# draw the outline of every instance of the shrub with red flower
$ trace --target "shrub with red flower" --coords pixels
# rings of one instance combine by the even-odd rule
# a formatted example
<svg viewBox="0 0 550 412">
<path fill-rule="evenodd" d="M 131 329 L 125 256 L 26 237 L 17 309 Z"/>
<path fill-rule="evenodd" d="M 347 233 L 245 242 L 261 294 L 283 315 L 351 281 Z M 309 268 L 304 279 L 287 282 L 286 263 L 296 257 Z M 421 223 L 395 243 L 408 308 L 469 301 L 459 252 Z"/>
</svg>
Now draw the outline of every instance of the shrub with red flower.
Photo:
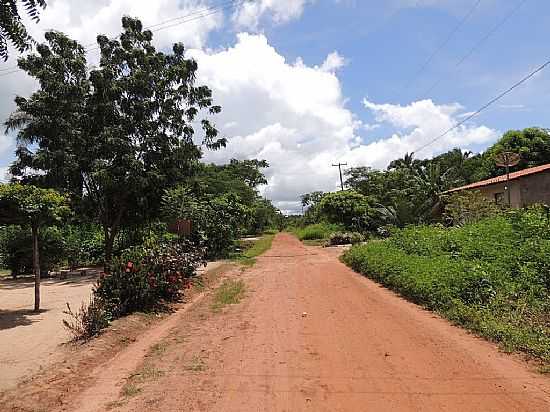
<svg viewBox="0 0 550 412">
<path fill-rule="evenodd" d="M 110 273 L 99 279 L 94 292 L 96 296 L 102 300 L 112 316 L 117 317 L 133 312 L 148 309 L 156 306 L 163 302 L 170 302 L 179 299 L 184 289 L 189 287 L 198 267 L 205 264 L 205 250 L 189 243 L 179 240 L 177 241 L 164 241 L 151 246 L 134 248 L 127 251 L 121 256 L 113 261 L 110 269 Z"/>
</svg>

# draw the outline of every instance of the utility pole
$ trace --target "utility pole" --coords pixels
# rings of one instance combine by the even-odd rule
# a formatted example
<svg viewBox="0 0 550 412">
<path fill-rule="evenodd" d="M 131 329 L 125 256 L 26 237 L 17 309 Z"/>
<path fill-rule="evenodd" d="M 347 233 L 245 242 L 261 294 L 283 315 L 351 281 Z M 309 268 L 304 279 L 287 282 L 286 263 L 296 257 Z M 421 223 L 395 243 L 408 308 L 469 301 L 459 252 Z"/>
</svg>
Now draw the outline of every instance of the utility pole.
<svg viewBox="0 0 550 412">
<path fill-rule="evenodd" d="M 495 155 L 496 165 L 501 167 L 505 167 L 506 171 L 506 183 L 505 190 L 507 195 L 507 199 L 508 207 L 511 208 L 511 199 L 510 176 L 510 167 L 516 166 L 521 159 L 520 155 L 516 153 L 512 152 L 502 152 Z"/>
<path fill-rule="evenodd" d="M 337 167 L 339 168 L 339 172 L 341 187 L 342 192 L 344 189 L 342 173 L 341 166 L 347 166 L 347 163 L 340 163 L 336 164 L 332 164 L 333 167 Z"/>
</svg>

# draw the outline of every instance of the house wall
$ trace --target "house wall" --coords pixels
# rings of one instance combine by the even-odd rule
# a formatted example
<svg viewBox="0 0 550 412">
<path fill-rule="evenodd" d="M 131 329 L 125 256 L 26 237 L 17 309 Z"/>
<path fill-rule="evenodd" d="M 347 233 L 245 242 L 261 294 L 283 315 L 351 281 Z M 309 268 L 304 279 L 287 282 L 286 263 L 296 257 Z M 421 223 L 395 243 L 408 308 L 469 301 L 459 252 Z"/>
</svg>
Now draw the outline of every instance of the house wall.
<svg viewBox="0 0 550 412">
<path fill-rule="evenodd" d="M 550 171 L 546 171 L 529 176 L 526 176 L 518 180 L 520 184 L 522 203 L 523 206 L 527 206 L 532 204 L 539 203 L 550 204 Z"/>
<path fill-rule="evenodd" d="M 496 194 L 501 193 L 503 197 L 502 204 L 506 205 L 508 201 L 507 194 L 505 189 L 506 185 L 505 183 L 499 183 L 484 187 L 478 189 L 483 194 L 490 200 L 494 202 L 496 198 Z M 510 195 L 511 207 L 516 208 L 522 207 L 521 188 L 519 180 L 515 180 L 510 182 Z"/>
<path fill-rule="evenodd" d="M 511 207 L 518 208 L 527 206 L 538 203 L 550 204 L 550 170 L 536 174 L 530 175 L 515 179 L 510 182 L 510 187 Z M 503 194 L 503 204 L 507 204 L 507 195 L 505 189 L 506 183 L 499 183 L 477 189 L 491 201 L 495 201 L 495 196 L 498 192 Z"/>
</svg>

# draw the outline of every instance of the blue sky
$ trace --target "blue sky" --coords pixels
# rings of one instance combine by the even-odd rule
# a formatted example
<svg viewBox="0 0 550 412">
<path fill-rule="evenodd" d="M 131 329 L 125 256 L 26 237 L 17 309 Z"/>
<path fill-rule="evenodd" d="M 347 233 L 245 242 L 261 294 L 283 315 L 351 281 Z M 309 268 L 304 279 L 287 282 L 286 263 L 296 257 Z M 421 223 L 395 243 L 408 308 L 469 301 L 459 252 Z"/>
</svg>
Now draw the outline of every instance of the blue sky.
<svg viewBox="0 0 550 412">
<path fill-rule="evenodd" d="M 541 1 L 527 1 L 518 8 L 519 0 L 482 1 L 468 20 L 418 77 L 414 76 L 477 0 L 464 0 L 452 2 L 452 6 L 397 8 L 389 6 L 372 7 L 375 2 L 348 1 L 339 7 L 326 0 L 306 9 L 302 18 L 284 27 L 275 27 L 267 31 L 271 43 L 283 54 L 291 59 L 301 56 L 306 64 L 318 64 L 330 51 L 337 50 L 349 62 L 339 73 L 344 94 L 349 100 L 348 106 L 367 123 L 371 118 L 360 103 L 365 96 L 377 102 L 407 104 L 412 101 L 429 98 L 440 104 L 459 102 L 468 110 L 474 110 L 550 57 L 547 47 L 548 29 L 550 21 L 550 3 Z M 542 77 L 515 91 L 479 117 L 484 123 L 500 130 L 538 125 L 543 126 L 548 115 L 549 91 L 548 74 L 544 73 Z M 455 67 L 458 60 L 480 42 L 478 49 L 461 66 Z M 511 17 L 485 41 L 480 41 L 513 10 Z M 438 82 L 438 86 L 428 94 L 424 93 Z"/>
<path fill-rule="evenodd" d="M 298 194 L 313 190 L 332 190 L 338 186 L 337 172 L 329 165 L 334 161 L 383 168 L 391 160 L 415 149 L 457 122 L 521 78 L 550 57 L 547 45 L 550 24 L 550 3 L 536 0 L 399 0 L 377 1 L 341 0 L 256 0 L 220 13 L 159 31 L 155 36 L 157 47 L 166 49 L 175 41 L 183 41 L 199 64 L 199 80 L 210 86 L 223 111 L 216 123 L 230 143 L 226 150 L 205 154 L 205 161 L 224 162 L 231 158 L 266 158 L 271 164 L 268 174 L 269 183 L 262 192 L 284 210 L 296 210 Z M 116 35 L 122 13 L 140 17 L 146 25 L 193 13 L 201 13 L 205 7 L 219 4 L 221 0 L 192 0 L 145 2 L 125 0 L 96 0 L 83 4 L 77 0 L 51 0 L 40 24 L 31 26 L 32 34 L 39 39 L 48 27 L 64 31 L 85 44 L 92 42 L 97 31 Z M 542 72 L 480 115 L 418 155 L 430 156 L 457 146 L 480 152 L 496 140 L 505 130 L 548 125 L 550 73 Z M 0 77 L 0 116 L 4 119 L 13 108 L 12 99 L 17 94 L 28 95 L 35 87 L 33 81 L 20 74 Z M 13 161 L 14 138 L 0 135 L 0 169 Z M 470 16 L 418 75 L 420 69 L 468 12 Z M 477 50 L 457 68 L 456 62 L 477 44 Z M 14 65 L 12 60 L 0 66 L 0 70 Z"/>
</svg>

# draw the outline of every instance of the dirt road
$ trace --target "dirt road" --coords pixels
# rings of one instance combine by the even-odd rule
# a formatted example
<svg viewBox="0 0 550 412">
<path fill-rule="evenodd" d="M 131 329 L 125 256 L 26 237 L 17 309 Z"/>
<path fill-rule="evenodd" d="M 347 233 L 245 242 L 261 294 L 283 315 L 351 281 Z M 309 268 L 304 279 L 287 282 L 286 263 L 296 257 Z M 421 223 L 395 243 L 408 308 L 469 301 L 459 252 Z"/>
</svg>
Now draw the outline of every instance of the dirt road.
<svg viewBox="0 0 550 412">
<path fill-rule="evenodd" d="M 259 259 L 254 267 L 243 272 L 235 270 L 225 276 L 246 283 L 246 295 L 240 303 L 212 310 L 214 292 L 207 292 L 184 310 L 173 315 L 156 330 L 151 330 L 106 365 L 98 365 L 86 390 L 58 409 L 65 411 L 282 411 L 550 411 L 550 378 L 528 370 L 528 366 L 516 357 L 500 353 L 494 346 L 405 301 L 378 285 L 354 273 L 339 262 L 336 250 L 305 247 L 288 234 L 276 236 L 272 249 Z"/>
</svg>

